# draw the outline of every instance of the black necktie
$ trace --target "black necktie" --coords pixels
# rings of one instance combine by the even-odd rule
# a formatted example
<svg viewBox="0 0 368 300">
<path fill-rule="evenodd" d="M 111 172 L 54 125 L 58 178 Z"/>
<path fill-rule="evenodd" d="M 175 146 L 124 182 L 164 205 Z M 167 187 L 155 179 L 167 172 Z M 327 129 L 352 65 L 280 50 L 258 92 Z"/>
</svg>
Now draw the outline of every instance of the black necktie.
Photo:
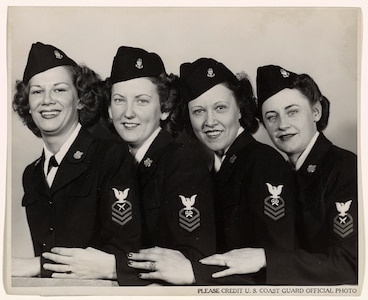
<svg viewBox="0 0 368 300">
<path fill-rule="evenodd" d="M 51 157 L 49 161 L 48 167 L 47 174 L 48 175 L 52 167 L 57 167 L 59 166 L 56 160 L 54 155 L 52 156 Z"/>
</svg>

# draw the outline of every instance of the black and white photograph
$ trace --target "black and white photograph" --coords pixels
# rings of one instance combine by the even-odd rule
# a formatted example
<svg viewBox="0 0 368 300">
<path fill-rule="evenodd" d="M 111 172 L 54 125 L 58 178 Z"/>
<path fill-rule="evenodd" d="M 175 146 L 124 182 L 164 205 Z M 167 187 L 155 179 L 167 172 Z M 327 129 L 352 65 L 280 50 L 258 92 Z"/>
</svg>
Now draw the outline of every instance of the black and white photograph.
<svg viewBox="0 0 368 300">
<path fill-rule="evenodd" d="M 3 253 L 3 273 L 4 295 L 76 297 L 81 296 L 235 296 L 240 297 L 265 296 L 320 296 L 360 297 L 364 295 L 366 243 L 364 217 L 366 133 L 366 57 L 366 24 L 367 5 L 360 1 L 329 1 L 273 5 L 266 1 L 229 1 L 188 3 L 96 1 L 59 2 L 35 1 L 9 1 L 2 9 L 4 40 L 3 97 L 4 147 Z"/>
</svg>

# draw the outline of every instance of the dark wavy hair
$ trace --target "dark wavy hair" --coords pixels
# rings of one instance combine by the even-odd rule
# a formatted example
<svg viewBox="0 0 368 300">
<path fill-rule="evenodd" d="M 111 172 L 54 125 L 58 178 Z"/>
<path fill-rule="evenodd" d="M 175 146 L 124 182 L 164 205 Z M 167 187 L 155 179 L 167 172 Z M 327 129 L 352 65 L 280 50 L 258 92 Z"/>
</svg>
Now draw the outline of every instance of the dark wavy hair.
<svg viewBox="0 0 368 300">
<path fill-rule="evenodd" d="M 256 117 L 257 110 L 256 99 L 254 93 L 253 88 L 249 79 L 246 73 L 242 72 L 236 74 L 236 78 L 228 80 L 219 84 L 222 84 L 232 91 L 233 94 L 241 113 L 241 119 L 239 120 L 242 127 L 246 130 L 251 133 L 255 133 L 259 127 L 259 123 Z M 186 131 L 194 137 L 194 132 L 191 124 L 189 114 L 188 105 L 187 101 L 182 101 L 181 110 L 182 108 L 182 119 L 184 122 L 184 126 Z"/>
<path fill-rule="evenodd" d="M 293 87 L 302 93 L 309 101 L 312 106 L 320 101 L 322 108 L 321 117 L 317 124 L 317 131 L 323 131 L 327 127 L 329 118 L 330 107 L 330 103 L 328 99 L 324 96 L 322 94 L 318 86 L 314 80 L 307 74 L 299 74 L 293 83 Z"/>
<path fill-rule="evenodd" d="M 83 107 L 79 110 L 79 121 L 82 126 L 89 127 L 96 123 L 100 117 L 101 102 L 99 96 L 103 90 L 103 85 L 100 76 L 92 70 L 85 66 L 82 65 L 78 66 L 64 66 L 71 72 L 73 79 L 73 83 L 77 91 L 78 97 Z M 12 104 L 13 110 L 18 113 L 23 122 L 37 137 L 41 137 L 41 132 L 34 122 L 30 113 L 29 96 L 29 84 L 26 84 L 22 81 L 18 80 L 15 87 L 16 89 Z"/>
<path fill-rule="evenodd" d="M 156 86 L 159 97 L 160 105 L 161 112 L 170 112 L 168 117 L 165 121 L 160 120 L 160 126 L 174 137 L 176 137 L 183 128 L 182 123 L 184 123 L 180 121 L 180 112 L 179 91 L 180 87 L 179 83 L 179 79 L 177 75 L 163 73 L 159 76 L 155 77 L 146 77 Z M 108 109 L 111 105 L 111 93 L 112 85 L 109 77 L 105 82 L 105 89 L 102 113 L 102 117 L 110 131 L 116 134 L 117 133 L 113 125 L 113 123 L 108 114 Z"/>
</svg>

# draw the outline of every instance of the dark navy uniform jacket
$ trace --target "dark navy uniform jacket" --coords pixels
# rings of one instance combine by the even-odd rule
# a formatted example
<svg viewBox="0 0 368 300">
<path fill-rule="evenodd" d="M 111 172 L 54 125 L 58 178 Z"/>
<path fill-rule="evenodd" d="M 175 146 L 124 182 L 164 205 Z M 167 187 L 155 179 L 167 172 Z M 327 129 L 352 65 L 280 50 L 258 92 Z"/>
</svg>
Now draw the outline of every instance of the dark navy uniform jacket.
<svg viewBox="0 0 368 300">
<path fill-rule="evenodd" d="M 238 136 L 229 149 L 219 171 L 215 174 L 217 187 L 216 210 L 217 242 L 219 254 L 235 249 L 248 247 L 253 248 L 265 248 L 267 263 L 269 254 L 277 249 L 292 250 L 295 246 L 295 221 L 294 217 L 295 203 L 295 183 L 289 166 L 280 154 L 270 146 L 258 142 L 247 132 L 243 132 Z M 265 271 L 263 268 L 258 274 L 229 276 L 218 279 L 217 284 L 254 284 L 266 282 Z"/>
<path fill-rule="evenodd" d="M 35 254 L 39 256 L 46 251 L 50 251 L 52 247 L 76 247 L 80 248 L 93 247 L 115 255 L 116 259 L 119 284 L 130 285 L 139 284 L 136 272 L 127 266 L 126 253 L 137 250 L 140 246 L 141 224 L 136 186 L 134 179 L 133 161 L 125 145 L 107 141 L 98 140 L 82 128 L 73 144 L 60 164 L 51 188 L 49 188 L 44 175 L 44 155 L 26 168 L 23 175 L 24 197 L 21 205 L 25 206 Z M 51 276 L 50 272 L 41 268 L 41 276 Z M 46 261 L 41 256 L 41 265 Z"/>
<path fill-rule="evenodd" d="M 271 283 L 280 284 L 284 283 L 302 285 L 357 284 L 358 220 L 357 185 L 357 162 L 356 155 L 333 145 L 324 135 L 320 134 L 316 142 L 304 163 L 295 174 L 299 188 L 299 193 L 297 217 L 298 223 L 298 234 L 301 250 L 291 253 L 274 253 L 275 257 L 266 265 L 272 275 L 269 279 Z"/>
<path fill-rule="evenodd" d="M 203 279 L 207 277 L 206 267 L 197 262 L 202 258 L 215 253 L 215 232 L 213 198 L 213 186 L 210 174 L 198 146 L 194 146 L 195 141 L 182 142 L 176 141 L 166 131 L 162 129 L 151 145 L 138 167 L 139 186 L 141 194 L 141 202 L 143 222 L 143 231 L 142 235 L 143 249 L 156 246 L 178 250 L 191 261 L 197 284 L 203 284 Z"/>
</svg>

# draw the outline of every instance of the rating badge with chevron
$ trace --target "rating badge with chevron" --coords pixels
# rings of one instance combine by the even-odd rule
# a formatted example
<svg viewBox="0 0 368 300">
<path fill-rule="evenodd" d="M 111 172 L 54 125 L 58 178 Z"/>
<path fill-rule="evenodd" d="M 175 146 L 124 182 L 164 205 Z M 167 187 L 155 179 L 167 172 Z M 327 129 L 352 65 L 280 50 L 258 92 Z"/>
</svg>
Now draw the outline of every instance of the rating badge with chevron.
<svg viewBox="0 0 368 300">
<path fill-rule="evenodd" d="M 280 195 L 282 191 L 283 185 L 273 186 L 269 183 L 266 183 L 269 193 L 270 191 L 271 196 L 266 197 L 264 201 L 264 214 L 266 215 L 275 221 L 276 221 L 280 219 L 285 216 L 285 205 L 284 201 L 280 196 Z"/>
<path fill-rule="evenodd" d="M 194 207 L 195 202 L 197 195 L 197 194 L 194 195 L 190 197 L 187 197 L 180 195 L 179 196 L 184 207 L 179 212 L 179 226 L 189 232 L 193 231 L 200 226 L 200 213 L 198 209 Z"/>
<path fill-rule="evenodd" d="M 123 191 L 119 190 L 116 188 L 112 188 L 114 195 L 117 200 L 112 205 L 112 220 L 118 224 L 122 226 L 123 226 L 129 222 L 133 218 L 132 215 L 132 205 L 127 199 L 130 188 L 127 188 Z"/>
<path fill-rule="evenodd" d="M 334 231 L 336 234 L 342 238 L 344 238 L 351 234 L 354 231 L 353 218 L 348 212 L 349 209 L 352 202 L 352 200 L 348 201 L 344 203 L 340 202 L 335 202 L 336 206 L 336 208 L 339 213 L 334 219 L 333 223 Z"/>
</svg>

